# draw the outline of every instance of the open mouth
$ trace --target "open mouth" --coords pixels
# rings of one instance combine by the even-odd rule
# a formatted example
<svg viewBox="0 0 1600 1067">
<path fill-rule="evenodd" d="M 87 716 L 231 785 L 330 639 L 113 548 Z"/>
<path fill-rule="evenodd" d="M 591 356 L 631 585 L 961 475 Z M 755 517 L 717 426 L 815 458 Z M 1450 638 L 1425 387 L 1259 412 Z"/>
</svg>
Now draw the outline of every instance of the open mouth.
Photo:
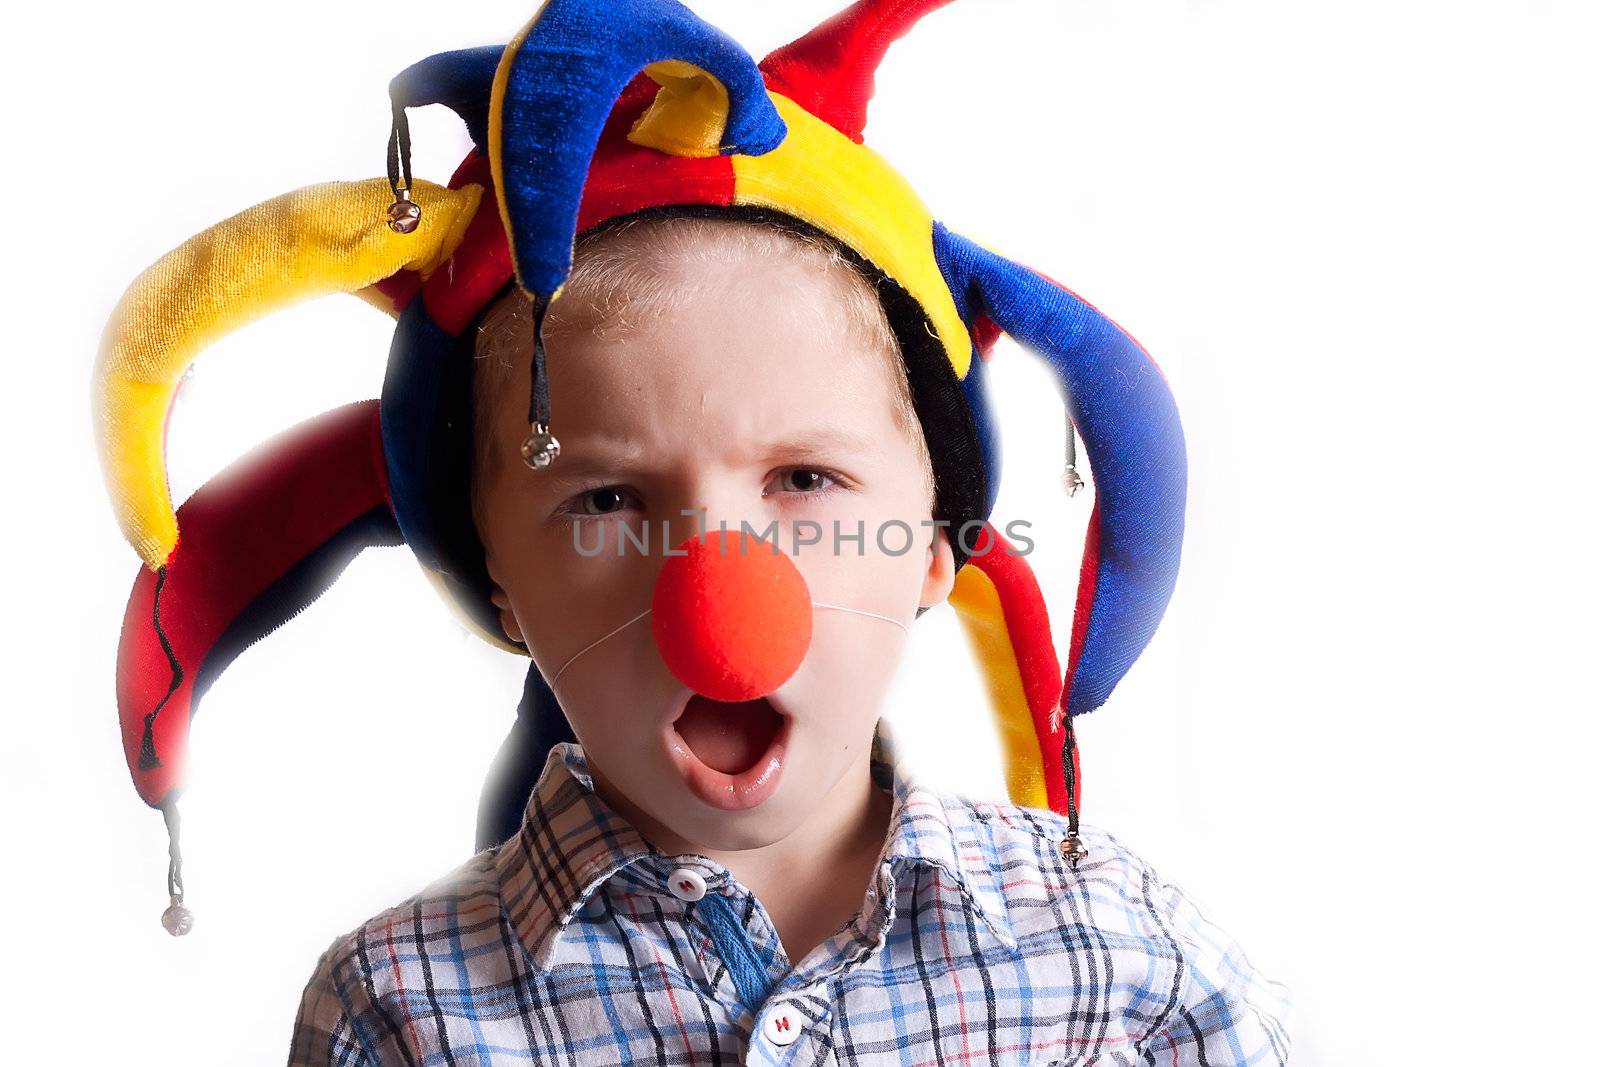
<svg viewBox="0 0 1600 1067">
<path fill-rule="evenodd" d="M 781 718 L 766 698 L 733 703 L 720 701 L 696 693 L 691 695 L 683 712 L 673 725 L 692 753 L 711 769 L 734 776 L 747 770 L 764 754 L 781 726 Z"/>
<path fill-rule="evenodd" d="M 743 810 L 767 800 L 777 785 L 792 721 L 764 697 L 749 701 L 723 702 L 692 692 L 678 718 L 671 724 L 667 734 L 674 761 L 696 795 L 708 804 L 726 810 Z"/>
</svg>

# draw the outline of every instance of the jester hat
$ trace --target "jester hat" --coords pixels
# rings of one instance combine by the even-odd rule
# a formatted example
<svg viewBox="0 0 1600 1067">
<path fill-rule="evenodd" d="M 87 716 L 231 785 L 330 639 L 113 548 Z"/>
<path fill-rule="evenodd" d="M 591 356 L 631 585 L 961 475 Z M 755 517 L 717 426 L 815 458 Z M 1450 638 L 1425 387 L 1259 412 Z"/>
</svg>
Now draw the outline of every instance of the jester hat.
<svg viewBox="0 0 1600 1067">
<path fill-rule="evenodd" d="M 1176 583 L 1187 471 L 1182 428 L 1164 376 L 1138 342 L 1071 290 L 944 225 L 862 137 L 876 69 L 890 44 L 947 0 L 861 0 L 759 61 L 675 0 L 548 0 L 509 44 L 433 54 L 394 78 L 387 178 L 312 186 L 255 206 L 188 240 L 138 276 L 112 315 L 99 356 L 91 400 L 100 458 L 121 530 L 144 561 L 127 604 L 117 662 L 117 700 L 127 762 L 138 794 L 166 817 L 170 838 L 168 930 L 186 932 L 175 804 L 184 787 L 189 724 L 206 689 L 242 651 L 305 608 L 369 545 L 405 545 L 469 630 L 512 653 L 529 654 L 501 631 L 468 501 L 474 328 L 493 301 L 517 285 L 532 299 L 535 324 L 525 462 L 536 471 L 559 458 L 560 414 L 552 415 L 540 324 L 570 272 L 577 236 L 636 213 L 703 213 L 757 219 L 830 238 L 874 279 L 900 346 L 935 477 L 936 516 L 948 522 L 958 570 L 950 599 L 984 670 L 1012 801 L 1067 814 L 1072 831 L 1062 849 L 1075 863 L 1081 779 L 1071 720 L 1102 705 L 1152 637 Z M 396 318 L 381 398 L 345 405 L 294 427 L 238 460 L 173 509 L 165 465 L 166 423 L 183 373 L 210 342 L 269 311 L 332 291 L 355 294 Z M 1043 358 L 1057 374 L 1067 415 L 1068 489 L 1081 485 L 1072 467 L 1075 429 L 1091 462 L 1094 492 L 1063 674 L 1040 589 L 1025 560 L 990 522 L 1001 474 L 998 436 L 986 397 L 986 365 L 1002 331 Z M 408 108 L 444 103 L 462 118 L 474 145 L 445 187 L 410 177 Z M 503 750 L 480 816 L 479 848 L 509 836 L 542 758 Z M 519 721 L 548 743 L 571 735 L 547 684 L 531 663 Z"/>
</svg>

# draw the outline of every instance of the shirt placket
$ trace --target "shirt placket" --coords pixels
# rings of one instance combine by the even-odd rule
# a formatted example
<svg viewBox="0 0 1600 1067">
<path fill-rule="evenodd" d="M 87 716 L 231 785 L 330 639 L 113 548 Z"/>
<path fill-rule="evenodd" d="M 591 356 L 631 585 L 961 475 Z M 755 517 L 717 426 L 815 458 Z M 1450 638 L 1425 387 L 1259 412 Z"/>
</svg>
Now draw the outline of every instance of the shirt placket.
<svg viewBox="0 0 1600 1067">
<path fill-rule="evenodd" d="M 682 855 L 667 858 L 656 866 L 660 888 L 681 902 L 687 935 L 696 943 L 696 957 L 702 968 L 701 976 L 709 992 L 730 1005 L 741 1006 L 753 1012 L 760 1005 L 774 981 L 777 950 L 776 934 L 758 903 L 721 865 L 700 856 Z M 749 913 L 753 930 L 746 927 L 745 914 Z"/>
<path fill-rule="evenodd" d="M 729 1007 L 749 1036 L 749 1064 L 816 1063 L 815 1055 L 803 1055 L 819 1034 L 826 1032 L 833 1007 L 824 988 L 826 976 L 839 970 L 839 961 L 812 969 L 816 978 L 795 985 L 788 960 L 779 950 L 779 938 L 763 905 L 723 867 L 705 858 L 685 855 L 667 858 L 661 877 L 662 889 L 685 903 L 685 920 L 698 942 L 696 957 L 702 968 L 702 979 L 710 994 Z M 780 995 L 773 995 L 781 982 L 786 987 Z"/>
<path fill-rule="evenodd" d="M 902 873 L 892 861 L 881 864 L 867 895 L 862 916 L 833 937 L 834 951 L 798 968 L 780 956 L 771 969 L 772 982 L 755 1024 L 747 1063 L 827 1065 L 836 1062 L 831 1049 L 820 1051 L 814 1047 L 830 1029 L 838 977 L 865 963 L 870 956 L 881 949 L 892 925 L 902 893 Z M 758 936 L 777 946 L 778 938 L 765 909 L 754 901 L 750 925 Z"/>
</svg>

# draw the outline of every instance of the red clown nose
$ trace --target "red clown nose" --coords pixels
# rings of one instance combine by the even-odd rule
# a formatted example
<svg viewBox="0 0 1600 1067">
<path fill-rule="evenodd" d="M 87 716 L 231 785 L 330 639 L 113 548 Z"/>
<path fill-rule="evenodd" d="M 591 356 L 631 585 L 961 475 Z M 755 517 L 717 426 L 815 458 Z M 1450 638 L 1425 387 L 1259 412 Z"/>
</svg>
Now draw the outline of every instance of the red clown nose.
<svg viewBox="0 0 1600 1067">
<path fill-rule="evenodd" d="M 716 700 L 730 702 L 753 700 L 769 694 L 791 677 L 804 657 L 811 641 L 813 613 L 808 587 L 792 560 L 775 545 L 740 532 L 718 530 L 685 540 L 669 556 L 658 578 L 652 600 L 652 632 L 663 659 L 674 675 L 695 692 Z"/>
</svg>

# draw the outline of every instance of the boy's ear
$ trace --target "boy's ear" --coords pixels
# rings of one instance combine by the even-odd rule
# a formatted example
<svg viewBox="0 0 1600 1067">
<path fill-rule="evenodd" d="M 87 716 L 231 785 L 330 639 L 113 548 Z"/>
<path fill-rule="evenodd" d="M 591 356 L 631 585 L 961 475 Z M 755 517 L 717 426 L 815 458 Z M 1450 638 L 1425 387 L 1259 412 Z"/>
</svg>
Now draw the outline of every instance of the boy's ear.
<svg viewBox="0 0 1600 1067">
<path fill-rule="evenodd" d="M 928 550 L 928 565 L 919 606 L 925 609 L 946 601 L 953 588 L 955 577 L 955 566 L 953 553 L 944 525 L 934 525 L 932 538 Z"/>
<path fill-rule="evenodd" d="M 508 598 L 498 584 L 491 583 L 491 589 L 490 600 L 499 611 L 501 626 L 509 640 L 516 643 L 526 644 L 518 622 L 512 609 Z"/>
<path fill-rule="evenodd" d="M 472 495 L 473 522 L 484 549 L 484 566 L 489 582 L 491 603 L 498 610 L 501 629 L 510 641 L 525 648 L 527 643 L 511 606 L 510 600 L 497 580 L 494 556 L 483 539 L 483 525 L 477 516 L 482 500 L 475 490 Z"/>
</svg>

